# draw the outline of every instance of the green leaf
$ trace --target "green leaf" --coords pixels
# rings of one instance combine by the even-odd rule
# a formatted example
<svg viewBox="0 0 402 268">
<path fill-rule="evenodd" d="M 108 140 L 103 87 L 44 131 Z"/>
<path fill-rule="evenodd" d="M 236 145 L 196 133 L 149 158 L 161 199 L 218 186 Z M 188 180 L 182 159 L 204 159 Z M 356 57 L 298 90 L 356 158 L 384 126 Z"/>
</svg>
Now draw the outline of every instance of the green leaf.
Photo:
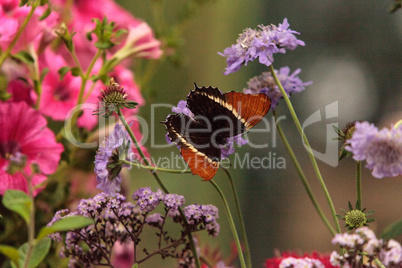
<svg viewBox="0 0 402 268">
<path fill-rule="evenodd" d="M 352 212 L 353 208 L 351 204 L 350 201 L 348 201 L 348 206 L 350 212 L 351 210 Z"/>
<path fill-rule="evenodd" d="M 77 77 L 79 76 L 81 72 L 79 67 L 75 67 L 71 68 L 71 74 L 76 77 Z"/>
<path fill-rule="evenodd" d="M 37 244 L 33 247 L 31 253 L 26 267 L 31 268 L 33 268 L 39 265 L 47 255 L 51 245 L 51 239 L 49 238 L 45 238 L 40 240 L 39 240 Z M 29 247 L 28 243 L 24 243 L 18 250 L 18 252 L 20 256 L 18 263 L 20 267 L 23 267 L 26 261 L 29 248 Z"/>
<path fill-rule="evenodd" d="M 49 68 L 45 67 L 47 68 L 43 68 L 43 69 L 40 76 L 40 82 L 42 82 L 45 77 L 49 72 Z"/>
<path fill-rule="evenodd" d="M 13 55 L 12 57 L 22 61 L 23 62 L 27 64 L 29 64 L 34 63 L 34 59 L 28 52 L 24 51 L 19 51 L 19 52 Z"/>
<path fill-rule="evenodd" d="M 345 217 L 341 215 L 336 215 L 336 217 L 340 219 L 345 220 Z"/>
<path fill-rule="evenodd" d="M 339 136 L 344 137 L 345 134 L 343 133 L 342 129 L 341 129 L 334 125 L 332 125 L 332 126 L 334 130 Z"/>
<path fill-rule="evenodd" d="M 51 9 L 49 5 L 48 7 L 39 18 L 40 22 L 41 21 L 45 19 L 51 14 Z"/>
<path fill-rule="evenodd" d="M 27 4 L 28 0 L 20 0 L 19 7 L 21 7 Z"/>
<path fill-rule="evenodd" d="M 387 226 L 383 231 L 381 235 L 381 238 L 388 240 L 396 237 L 402 234 L 402 220 L 399 220 Z"/>
<path fill-rule="evenodd" d="M 348 212 L 343 209 L 341 207 L 340 209 L 346 216 L 347 213 Z"/>
<path fill-rule="evenodd" d="M 47 227 L 43 227 L 39 232 L 38 236 L 38 240 L 52 233 L 56 232 L 65 231 L 82 228 L 90 225 L 94 223 L 93 219 L 82 216 L 70 216 L 63 218 L 56 222 L 51 226 Z"/>
<path fill-rule="evenodd" d="M 66 66 L 61 67 L 58 71 L 59 77 L 60 75 L 60 80 L 62 80 L 66 74 L 70 71 L 70 67 Z"/>
<path fill-rule="evenodd" d="M 366 213 L 364 214 L 367 216 L 371 215 L 376 212 L 374 211 L 376 210 L 371 210 Z"/>
<path fill-rule="evenodd" d="M 108 49 L 114 46 L 115 45 L 112 41 L 108 40 L 103 40 L 105 41 L 99 41 L 94 44 L 97 48 L 102 49 Z"/>
<path fill-rule="evenodd" d="M 29 213 L 30 215 L 30 207 L 32 203 L 32 201 L 26 193 L 18 190 L 8 190 L 4 193 L 3 200 L 3 205 L 10 210 L 11 210 L 17 213 L 24 219 L 26 223 L 30 223 Z"/>
<path fill-rule="evenodd" d="M 132 265 L 132 268 L 138 268 L 139 267 L 138 263 L 136 263 Z"/>
<path fill-rule="evenodd" d="M 1 253 L 6 256 L 12 261 L 15 263 L 18 263 L 19 255 L 18 250 L 15 248 L 11 246 L 5 245 L 0 245 L 0 253 Z"/>
<path fill-rule="evenodd" d="M 361 208 L 360 204 L 360 200 L 357 200 L 355 206 L 355 208 L 360 210 Z"/>
</svg>

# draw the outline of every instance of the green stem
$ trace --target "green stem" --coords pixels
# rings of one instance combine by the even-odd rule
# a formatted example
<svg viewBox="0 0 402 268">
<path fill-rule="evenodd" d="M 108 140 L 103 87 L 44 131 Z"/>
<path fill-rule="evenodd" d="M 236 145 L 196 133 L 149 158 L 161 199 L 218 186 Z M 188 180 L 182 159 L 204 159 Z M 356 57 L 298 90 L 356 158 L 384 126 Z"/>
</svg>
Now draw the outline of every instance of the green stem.
<svg viewBox="0 0 402 268">
<path fill-rule="evenodd" d="M 83 98 L 87 82 L 89 78 L 91 72 L 97 59 L 98 59 L 102 52 L 103 51 L 99 48 L 97 52 L 95 55 L 92 59 L 90 64 L 88 67 L 86 72 L 84 73 L 77 56 L 75 52 L 76 51 L 72 51 L 72 56 L 74 60 L 75 64 L 76 64 L 80 71 L 80 75 L 82 80 L 78 98 L 77 102 L 77 106 L 83 103 Z M 77 112 L 75 113 L 74 113 L 71 119 L 71 126 L 74 127 L 76 126 L 76 122 L 78 118 L 79 113 Z"/>
<path fill-rule="evenodd" d="M 375 260 L 374 258 L 374 262 L 381 268 L 386 268 L 377 257 Z"/>
<path fill-rule="evenodd" d="M 77 104 L 78 105 L 82 103 L 83 98 L 85 90 L 86 84 L 90 76 L 92 70 L 97 60 L 101 54 L 103 50 L 102 49 L 98 49 L 96 54 L 95 55 L 92 59 L 90 64 L 88 67 L 86 72 L 82 76 L 82 81 L 78 99 Z M 76 61 L 76 64 L 80 64 L 78 60 L 74 60 Z M 80 65 L 79 65 L 78 66 L 82 72 Z M 75 54 L 76 53 L 73 53 L 73 59 Z"/>
<path fill-rule="evenodd" d="M 296 156 L 287 139 L 282 130 L 278 121 L 276 112 L 277 111 L 273 110 L 273 114 L 275 118 L 276 126 L 276 127 L 281 138 L 291 158 L 299 176 L 307 193 L 317 212 L 326 226 L 327 226 L 332 235 L 335 235 L 336 233 L 333 227 L 323 212 L 313 193 L 306 177 Z"/>
<path fill-rule="evenodd" d="M 12 41 L 6 50 L 0 56 L 0 68 L 4 62 L 9 55 L 16 44 L 21 35 L 25 29 L 28 23 L 32 17 L 36 8 L 38 7 L 40 1 L 35 1 L 32 5 L 30 12 L 28 14 L 18 30 Z"/>
<path fill-rule="evenodd" d="M 308 153 L 311 163 L 316 174 L 318 180 L 326 198 L 329 207 L 336 227 L 336 232 L 341 233 L 340 225 L 337 217 L 336 216 L 336 211 L 334 205 L 321 174 L 317 163 L 315 158 L 308 140 L 305 134 L 299 121 L 292 105 L 286 93 L 275 72 L 273 65 L 271 63 L 270 70 L 272 75 L 282 94 L 285 101 L 290 112 L 297 129 L 302 137 L 304 143 Z"/>
<path fill-rule="evenodd" d="M 31 199 L 30 210 L 30 216 L 28 224 L 27 222 L 28 238 L 28 248 L 27 253 L 23 267 L 26 268 L 28 267 L 30 259 L 34 245 L 35 237 L 35 209 L 34 196 L 33 192 L 34 192 L 32 183 L 32 179 L 33 175 L 27 175 L 24 171 L 23 175 L 26 177 L 28 186 L 28 195 Z"/>
<path fill-rule="evenodd" d="M 31 56 L 33 57 L 34 61 L 33 65 L 34 69 L 34 75 L 36 82 L 37 80 L 36 86 L 37 86 L 36 90 L 37 96 L 37 100 L 35 106 L 36 110 L 40 108 L 40 105 L 42 90 L 41 75 L 39 65 L 38 56 L 33 46 L 31 44 L 30 48 Z"/>
<path fill-rule="evenodd" d="M 362 208 L 362 197 L 361 172 L 361 161 L 356 161 L 356 198 L 357 196 L 356 208 L 357 210 L 361 210 Z"/>
<path fill-rule="evenodd" d="M 236 189 L 235 188 L 233 180 L 229 172 L 226 168 L 221 167 L 227 175 L 229 181 L 231 186 L 234 197 L 237 213 L 239 218 L 241 234 L 244 245 L 245 253 L 245 257 L 247 265 L 247 267 L 252 267 L 251 255 L 245 226 L 243 216 L 241 211 L 240 204 Z"/>
<path fill-rule="evenodd" d="M 189 169 L 181 170 L 169 169 L 152 166 L 150 166 L 142 165 L 138 163 L 125 160 L 119 160 L 123 163 L 129 165 L 133 165 L 137 167 L 147 169 L 153 171 L 158 171 L 162 172 L 180 174 L 191 173 L 191 170 Z"/>
<path fill-rule="evenodd" d="M 130 127 L 126 121 L 120 109 L 118 107 L 117 109 L 117 113 L 120 119 L 128 133 L 133 142 L 134 145 L 140 155 L 140 156 L 142 160 L 145 164 L 145 166 L 151 166 L 150 163 L 143 152 L 135 136 Z M 193 237 L 192 236 L 191 232 L 188 232 L 188 236 L 190 244 L 191 249 L 195 260 L 196 267 L 199 268 L 201 267 L 200 260 L 199 260 Z M 154 177 L 164 192 L 168 194 L 170 192 L 168 189 L 161 180 L 155 170 L 150 169 L 151 173 Z M 179 208 L 179 211 L 184 222 L 187 228 L 188 224 L 186 218 L 181 208 Z"/>
<path fill-rule="evenodd" d="M 402 124 L 402 119 L 400 120 L 396 123 L 395 122 L 394 129 L 398 129 Z"/>
<path fill-rule="evenodd" d="M 208 181 L 211 183 L 218 192 L 224 205 L 225 210 L 227 215 L 230 227 L 235 241 L 239 256 L 240 263 L 242 268 L 246 266 L 240 241 L 237 233 L 233 218 L 231 214 L 229 206 L 225 197 L 223 193 L 217 184 L 212 180 Z"/>
</svg>

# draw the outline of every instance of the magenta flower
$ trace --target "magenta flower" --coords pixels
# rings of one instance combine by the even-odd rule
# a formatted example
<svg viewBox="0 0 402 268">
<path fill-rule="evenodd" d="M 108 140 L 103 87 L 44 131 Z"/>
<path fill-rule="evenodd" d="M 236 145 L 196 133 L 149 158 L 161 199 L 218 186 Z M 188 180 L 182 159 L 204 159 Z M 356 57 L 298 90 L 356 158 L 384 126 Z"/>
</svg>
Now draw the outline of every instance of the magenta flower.
<svg viewBox="0 0 402 268">
<path fill-rule="evenodd" d="M 21 102 L 21 101 L 25 102 L 29 105 L 32 105 L 34 102 L 32 98 L 33 91 L 33 87 L 31 85 L 20 79 L 16 79 L 9 81 L 9 82 L 7 86 L 7 92 L 11 94 L 11 98 L 7 101 L 12 102 Z"/>
<path fill-rule="evenodd" d="M 39 110 L 45 115 L 50 117 L 56 121 L 61 121 L 66 120 L 69 114 L 76 107 L 82 82 L 80 77 L 74 77 L 69 71 L 61 80 L 58 70 L 63 67 L 68 66 L 68 64 L 61 55 L 57 55 L 52 50 L 47 49 L 40 60 L 40 66 L 49 68 L 49 71 L 44 78 L 42 85 L 42 91 Z M 83 113 L 81 117 L 78 118 L 78 126 L 91 130 L 97 123 L 97 117 L 92 115 L 93 109 L 83 109 Z M 85 103 L 94 103 L 93 107 L 96 107 L 97 101 L 97 92 L 102 86 L 101 82 L 97 81 L 92 92 Z M 87 83 L 84 93 L 84 97 L 88 93 L 93 83 Z"/>
<path fill-rule="evenodd" d="M 278 103 L 278 101 L 284 97 L 275 82 L 270 72 L 264 72 L 260 75 L 252 78 L 247 82 L 248 89 L 244 89 L 244 93 L 248 94 L 252 94 L 263 93 L 270 97 L 271 101 L 271 108 L 274 109 Z M 279 69 L 280 70 L 274 70 L 288 97 L 294 93 L 303 91 L 306 88 L 304 87 L 312 84 L 312 81 L 307 82 L 303 82 L 298 76 L 302 69 L 297 69 L 292 73 L 290 73 L 290 68 L 286 66 Z"/>
<path fill-rule="evenodd" d="M 223 52 L 218 54 L 227 58 L 227 67 L 225 73 L 225 75 L 238 71 L 244 63 L 245 66 L 250 61 L 258 59 L 260 63 L 269 66 L 274 62 L 273 55 L 277 53 L 285 54 L 287 50 L 294 50 L 298 45 L 305 46 L 304 42 L 296 38 L 295 34 L 300 34 L 297 32 L 289 29 L 289 24 L 286 17 L 281 25 L 280 23 L 279 26 L 271 25 L 268 26 L 260 25 L 258 30 L 248 28 L 244 30 L 242 34 L 240 34 L 235 44 L 230 47 L 226 48 Z"/>
<path fill-rule="evenodd" d="M 24 155 L 27 159 L 27 163 L 24 171 L 27 175 L 31 174 L 30 164 L 36 163 L 39 167 L 42 174 L 37 174 L 33 176 L 32 183 L 34 186 L 46 181 L 46 175 L 54 173 L 57 168 L 63 148 L 61 144 L 56 143 L 55 136 L 51 130 L 46 127 L 47 123 L 46 119 L 37 111 L 36 111 L 23 102 L 17 103 L 0 103 L 0 124 L 3 128 L 0 132 L 0 194 L 3 195 L 6 190 L 11 189 L 21 190 L 27 192 L 28 188 L 26 179 L 19 171 L 12 176 L 5 171 L 13 157 L 20 155 Z M 41 189 L 36 188 L 34 194 L 37 194 Z"/>
<path fill-rule="evenodd" d="M 77 103 L 81 82 L 81 78 L 72 76 L 70 72 L 66 74 L 62 80 L 60 80 L 60 76 L 58 72 L 59 69 L 68 65 L 60 55 L 57 55 L 49 49 L 44 52 L 43 58 L 39 62 L 41 66 L 49 68 L 49 72 L 45 77 L 42 84 L 42 91 L 39 110 L 45 115 L 46 115 L 57 121 L 61 121 L 66 120 L 66 116 Z"/>
<path fill-rule="evenodd" d="M 20 0 L 11 0 L 9 1 L 0 1 L 0 48 L 4 51 L 9 46 L 21 25 L 31 9 L 31 7 L 24 6 L 19 8 Z M 58 15 L 53 11 L 45 20 L 40 20 L 40 16 L 44 13 L 48 6 L 40 6 L 36 8 L 32 17 L 25 28 L 24 32 L 18 40 L 12 51 L 13 52 L 17 52 L 26 48 L 28 44 L 32 44 L 36 47 L 43 41 L 42 38 L 52 32 L 52 28 L 58 23 Z"/>
<path fill-rule="evenodd" d="M 95 28 L 94 18 L 101 20 L 105 17 L 110 21 L 115 22 L 117 30 L 123 29 L 127 30 L 126 41 L 121 44 L 114 47 L 111 51 L 116 51 L 122 48 L 123 46 L 136 47 L 137 57 L 150 58 L 159 58 L 163 52 L 160 49 L 160 43 L 155 37 L 151 28 L 146 23 L 141 20 L 136 18 L 126 10 L 119 6 L 115 1 L 109 0 L 103 0 L 101 6 L 97 0 L 89 0 L 85 1 L 74 1 L 71 17 L 72 18 L 68 24 L 69 30 L 73 29 L 77 32 L 74 37 L 74 41 L 76 52 L 83 68 L 87 68 L 92 58 L 96 53 L 96 49 L 86 37 L 86 33 L 91 31 Z M 66 1 L 64 0 L 55 0 L 54 3 L 58 8 L 62 9 Z M 130 61 L 124 61 L 124 65 L 130 64 Z"/>
<path fill-rule="evenodd" d="M 382 130 L 378 130 L 374 125 L 367 122 L 356 122 L 352 138 L 347 141 L 349 145 L 344 148 L 353 153 L 353 159 L 360 161 L 366 160 L 367 164 L 366 167 L 372 170 L 372 175 L 377 178 L 390 177 L 394 177 L 402 174 L 402 125 L 396 128 L 391 126 L 391 129 L 383 128 Z"/>
</svg>

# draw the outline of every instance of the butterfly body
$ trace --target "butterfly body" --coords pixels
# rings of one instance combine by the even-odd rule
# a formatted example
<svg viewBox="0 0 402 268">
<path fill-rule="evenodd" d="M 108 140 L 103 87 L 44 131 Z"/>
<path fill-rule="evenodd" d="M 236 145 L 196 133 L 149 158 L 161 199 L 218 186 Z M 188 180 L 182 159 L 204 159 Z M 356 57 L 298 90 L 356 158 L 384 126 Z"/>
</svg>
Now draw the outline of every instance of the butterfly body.
<svg viewBox="0 0 402 268">
<path fill-rule="evenodd" d="M 187 106 L 193 114 L 193 118 L 181 113 L 168 116 L 164 123 L 168 132 L 168 137 L 181 148 L 181 153 L 184 159 L 192 170 L 193 174 L 198 175 L 205 180 L 209 180 L 216 174 L 221 158 L 221 147 L 226 145 L 228 138 L 234 137 L 243 133 L 259 122 L 268 111 L 271 103 L 269 98 L 264 94 L 251 95 L 234 92 L 222 93 L 217 88 L 211 87 L 202 87 L 200 88 L 196 86 L 194 90 L 190 92 L 187 98 Z"/>
</svg>

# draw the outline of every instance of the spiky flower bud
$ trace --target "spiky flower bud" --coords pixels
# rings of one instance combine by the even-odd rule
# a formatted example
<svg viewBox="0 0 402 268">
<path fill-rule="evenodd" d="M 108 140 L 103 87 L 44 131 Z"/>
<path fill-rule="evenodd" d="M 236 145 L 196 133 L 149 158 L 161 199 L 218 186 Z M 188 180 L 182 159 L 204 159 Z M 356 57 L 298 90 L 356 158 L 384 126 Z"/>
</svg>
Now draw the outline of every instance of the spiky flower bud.
<svg viewBox="0 0 402 268">
<path fill-rule="evenodd" d="M 347 214 L 345 216 L 345 224 L 350 228 L 358 228 L 363 226 L 366 224 L 367 220 L 365 213 L 359 210 L 354 210 L 347 212 Z"/>
<path fill-rule="evenodd" d="M 126 100 L 128 99 L 128 95 L 124 88 L 122 87 L 111 78 L 110 81 L 110 85 L 105 88 L 101 93 L 99 97 L 100 105 L 98 110 L 97 110 L 92 114 L 97 115 L 103 114 L 106 117 L 112 115 L 114 111 L 124 108 L 134 109 L 138 103 L 132 101 Z"/>
</svg>

